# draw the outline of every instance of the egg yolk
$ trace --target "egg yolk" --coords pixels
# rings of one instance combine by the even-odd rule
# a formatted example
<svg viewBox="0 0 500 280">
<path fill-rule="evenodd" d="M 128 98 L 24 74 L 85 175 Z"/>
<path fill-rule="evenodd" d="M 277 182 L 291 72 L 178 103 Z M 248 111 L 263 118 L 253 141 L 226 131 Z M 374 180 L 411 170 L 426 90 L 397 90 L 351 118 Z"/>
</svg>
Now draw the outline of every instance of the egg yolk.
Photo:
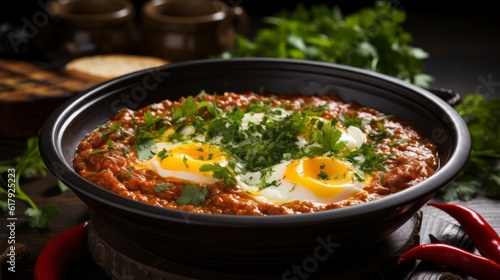
<svg viewBox="0 0 500 280">
<path fill-rule="evenodd" d="M 201 172 L 200 167 L 206 164 L 218 163 L 222 166 L 227 165 L 226 154 L 219 150 L 216 146 L 199 143 L 189 143 L 187 144 L 180 145 L 168 150 L 168 156 L 161 160 L 159 164 L 161 168 L 165 170 L 178 171 L 191 172 L 208 178 L 212 178 L 212 172 Z"/>
<path fill-rule="evenodd" d="M 347 187 L 347 186 L 352 184 L 354 176 L 353 171 L 348 168 L 345 163 L 335 158 L 319 157 L 309 158 L 294 161 L 289 164 L 285 172 L 285 179 L 302 186 L 308 189 L 319 198 L 324 199 L 330 199 L 337 195 Z"/>
</svg>

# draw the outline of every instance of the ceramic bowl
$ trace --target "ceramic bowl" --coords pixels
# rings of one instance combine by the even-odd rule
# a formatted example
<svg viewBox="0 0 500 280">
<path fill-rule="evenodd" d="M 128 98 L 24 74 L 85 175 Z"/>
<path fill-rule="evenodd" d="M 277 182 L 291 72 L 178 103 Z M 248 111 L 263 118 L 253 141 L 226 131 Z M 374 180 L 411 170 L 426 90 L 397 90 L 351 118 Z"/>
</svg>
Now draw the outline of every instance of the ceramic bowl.
<svg viewBox="0 0 500 280">
<path fill-rule="evenodd" d="M 57 109 L 44 124 L 40 134 L 40 152 L 50 171 L 88 205 L 90 210 L 110 227 L 123 234 L 125 238 L 160 257 L 184 264 L 217 271 L 283 271 L 311 259 L 326 257 L 330 260 L 354 257 L 383 240 L 406 222 L 441 188 L 450 182 L 463 168 L 469 157 L 471 142 L 466 124 L 450 105 L 429 91 L 385 75 L 346 66 L 310 61 L 266 58 L 244 58 L 240 59 L 211 59 L 169 64 L 158 68 L 140 71 L 108 81 L 72 98 Z M 377 200 L 350 207 L 308 214 L 273 216 L 241 216 L 198 214 L 162 208 L 138 202 L 110 192 L 87 181 L 73 171 L 72 162 L 77 145 L 87 133 L 106 121 L 122 108 L 136 109 L 164 99 L 176 100 L 182 96 L 197 94 L 202 90 L 220 93 L 226 91 L 241 92 L 249 90 L 258 91 L 263 88 L 272 93 L 318 95 L 335 91 L 342 100 L 355 101 L 411 122 L 437 144 L 441 168 L 428 179 L 408 189 Z"/>
</svg>

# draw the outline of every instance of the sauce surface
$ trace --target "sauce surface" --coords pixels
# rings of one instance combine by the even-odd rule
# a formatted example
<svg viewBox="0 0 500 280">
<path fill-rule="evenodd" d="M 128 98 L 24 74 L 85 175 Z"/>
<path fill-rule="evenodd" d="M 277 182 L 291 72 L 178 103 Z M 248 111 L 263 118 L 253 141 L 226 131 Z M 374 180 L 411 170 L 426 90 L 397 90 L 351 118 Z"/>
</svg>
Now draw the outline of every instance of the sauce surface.
<svg viewBox="0 0 500 280">
<path fill-rule="evenodd" d="M 438 169 L 439 163 L 436 146 L 409 123 L 390 116 L 371 108 L 325 96 L 319 97 L 262 95 L 251 92 L 215 95 L 204 93 L 175 101 L 164 100 L 135 111 L 124 109 L 107 122 L 88 134 L 79 144 L 73 162 L 74 170 L 84 178 L 101 187 L 128 198 L 153 205 L 198 213 L 244 215 L 271 215 L 308 213 L 354 205 L 381 198 L 413 186 L 431 176 Z M 318 140 L 314 145 L 290 146 L 292 150 L 283 152 L 284 157 L 263 168 L 264 163 L 272 161 L 272 154 L 260 162 L 258 157 L 235 164 L 222 165 L 218 162 L 231 162 L 232 158 L 242 158 L 251 152 L 245 152 L 243 157 L 233 144 L 228 144 L 226 139 L 246 138 L 238 134 L 224 136 L 232 130 L 228 120 L 245 120 L 245 117 L 224 119 L 224 127 L 214 128 L 218 123 L 214 118 L 219 115 L 237 114 L 252 111 L 248 127 L 255 131 L 245 137 L 265 135 L 260 130 L 272 128 L 275 123 L 267 119 L 267 115 L 258 121 L 254 121 L 263 111 L 273 111 L 276 116 L 281 112 L 286 112 L 285 116 L 277 116 L 279 124 L 292 117 L 291 112 L 303 112 L 292 116 L 299 117 L 308 114 L 306 127 L 314 127 L 315 135 L 303 130 L 291 136 L 303 135 L 306 142 L 312 139 Z M 176 175 L 194 169 L 193 164 L 183 157 L 174 165 L 174 151 L 179 143 L 187 143 L 186 139 L 197 147 L 195 156 L 208 171 L 202 172 L 198 166 L 194 171 L 201 178 L 191 180 L 190 173 L 183 179 Z M 289 167 L 293 160 L 317 158 L 320 150 L 328 146 L 327 136 L 335 138 L 337 146 L 324 153 L 341 160 L 321 162 L 310 168 L 304 163 L 305 167 L 295 174 Z M 281 176 L 267 185 L 245 185 L 258 177 L 271 177 L 285 159 L 289 160 Z M 286 190 L 276 188 L 276 183 L 286 178 L 292 178 L 292 173 L 296 177 Z M 277 143 L 275 147 L 269 147 L 271 153 L 283 148 L 286 142 L 280 138 L 272 142 L 265 142 L 268 146 Z M 317 199 L 293 199 L 292 193 L 298 193 L 303 184 L 305 194 Z M 175 165 L 183 167 L 182 171 L 172 173 L 167 169 Z M 209 144 L 199 143 L 211 134 L 216 133 Z M 316 124 L 324 121 L 331 122 L 332 129 Z M 334 200 L 332 194 L 325 193 L 325 189 L 341 193 Z M 344 141 L 334 137 L 335 133 L 354 140 Z M 309 154 L 299 159 L 296 155 L 308 150 Z M 359 130 L 365 136 L 359 144 Z M 218 149 L 214 139 L 225 147 Z M 259 147 L 258 142 L 244 148 Z M 240 139 L 237 145 L 243 145 L 246 139 Z M 205 138 L 199 138 L 203 129 Z M 239 174 L 246 176 L 240 182 Z M 311 179 L 318 187 L 310 185 Z M 320 158 L 327 160 L 323 153 Z"/>
</svg>

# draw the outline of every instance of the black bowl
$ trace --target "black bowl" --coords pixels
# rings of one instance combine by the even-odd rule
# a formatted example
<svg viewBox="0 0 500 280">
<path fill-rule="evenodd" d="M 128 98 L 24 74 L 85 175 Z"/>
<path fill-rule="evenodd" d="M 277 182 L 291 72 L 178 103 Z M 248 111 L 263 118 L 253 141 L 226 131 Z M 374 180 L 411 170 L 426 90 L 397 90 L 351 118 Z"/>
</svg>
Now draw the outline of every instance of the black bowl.
<svg viewBox="0 0 500 280">
<path fill-rule="evenodd" d="M 94 214 L 131 241 L 151 252 L 169 260 L 206 269 L 229 271 L 283 271 L 310 258 L 327 256 L 329 260 L 343 258 L 357 254 L 378 243 L 404 224 L 442 187 L 451 181 L 462 169 L 468 159 L 471 146 L 467 125 L 450 105 L 430 92 L 397 79 L 365 70 L 326 63 L 275 59 L 246 59 L 190 61 L 141 71 L 106 82 L 76 96 L 57 109 L 44 124 L 39 137 L 41 154 L 50 171 L 88 205 Z M 198 214 L 162 208 L 135 201 L 110 192 L 87 181 L 74 172 L 71 162 L 78 144 L 86 134 L 109 119 L 121 108 L 138 109 L 151 103 L 196 94 L 202 90 L 219 93 L 226 91 L 241 92 L 249 90 L 258 91 L 263 88 L 272 93 L 316 95 L 336 91 L 341 99 L 360 103 L 412 122 L 427 136 L 437 144 L 441 167 L 433 176 L 413 187 L 381 199 L 355 206 L 309 214 L 273 216 L 238 216 Z"/>
</svg>

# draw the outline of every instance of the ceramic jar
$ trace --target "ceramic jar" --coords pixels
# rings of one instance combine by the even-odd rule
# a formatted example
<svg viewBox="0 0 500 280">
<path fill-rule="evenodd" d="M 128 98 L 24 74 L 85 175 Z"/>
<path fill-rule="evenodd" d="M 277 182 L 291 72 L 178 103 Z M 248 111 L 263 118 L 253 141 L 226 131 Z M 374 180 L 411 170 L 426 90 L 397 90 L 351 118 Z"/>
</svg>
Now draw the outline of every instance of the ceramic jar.
<svg viewBox="0 0 500 280">
<path fill-rule="evenodd" d="M 83 55 L 115 53 L 133 53 L 137 52 L 137 43 L 139 38 L 135 22 L 136 11 L 132 3 L 127 0 L 107 0 L 103 1 L 97 0 L 51 0 L 48 4 L 48 10 L 52 13 L 50 33 L 46 36 L 51 38 L 50 46 L 53 53 L 62 56 L 75 57 Z"/>
<path fill-rule="evenodd" d="M 160 57 L 172 62 L 209 58 L 210 56 L 219 54 L 234 47 L 236 33 L 248 36 L 249 28 L 248 14 L 240 7 L 231 7 L 220 1 L 198 0 L 156 0 L 147 2 L 142 6 L 141 21 L 141 32 L 140 49 L 143 54 Z"/>
</svg>

